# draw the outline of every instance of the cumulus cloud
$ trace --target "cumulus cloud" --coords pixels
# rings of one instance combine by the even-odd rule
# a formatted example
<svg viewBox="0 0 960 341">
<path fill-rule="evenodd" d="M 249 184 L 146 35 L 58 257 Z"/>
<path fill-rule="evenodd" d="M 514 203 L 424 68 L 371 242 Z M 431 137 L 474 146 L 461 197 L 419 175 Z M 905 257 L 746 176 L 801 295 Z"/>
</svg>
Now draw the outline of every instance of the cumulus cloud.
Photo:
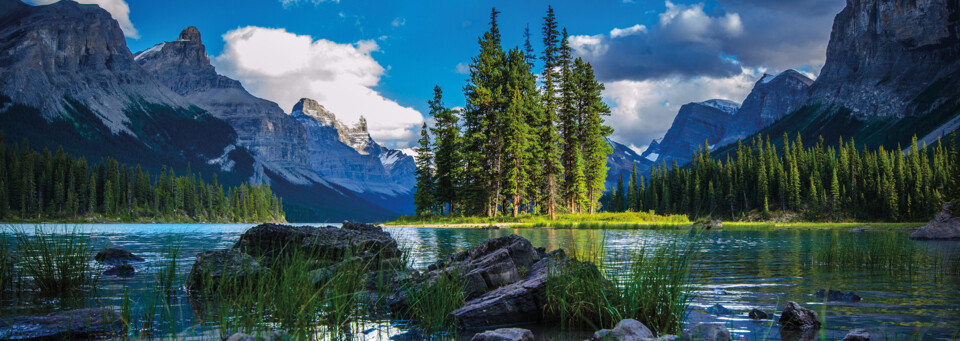
<svg viewBox="0 0 960 341">
<path fill-rule="evenodd" d="M 615 129 L 612 139 L 627 145 L 638 146 L 637 150 L 643 150 L 653 139 L 661 137 L 670 126 L 680 107 L 685 104 L 716 98 L 742 102 L 752 88 L 762 70 L 741 69 L 737 75 L 730 77 L 703 77 L 687 78 L 678 76 L 661 79 L 637 81 L 631 80 L 623 80 L 604 83 L 606 88 L 603 95 L 611 105 L 612 113 L 607 119 L 608 124 Z"/>
<path fill-rule="evenodd" d="M 111 14 L 111 15 L 119 24 L 121 29 L 126 37 L 135 39 L 139 39 L 140 36 L 137 30 L 134 26 L 129 17 L 130 10 L 128 4 L 123 0 L 73 0 L 78 3 L 85 4 L 96 4 Z M 61 1 L 59 0 L 27 0 L 28 3 L 35 5 L 46 5 Z"/>
<path fill-rule="evenodd" d="M 423 115 L 415 109 L 402 106 L 394 101 L 386 98 L 373 89 L 378 83 L 385 70 L 370 54 L 379 48 L 375 41 L 365 40 L 350 44 L 342 44 L 305 35 L 298 35 L 285 30 L 249 26 L 230 31 L 223 35 L 225 45 L 222 53 L 212 59 L 219 72 L 240 80 L 249 91 L 255 95 L 274 101 L 288 110 L 302 97 L 315 99 L 347 124 L 357 123 L 361 115 L 366 118 L 371 135 L 381 143 L 401 147 L 409 145 L 415 138 L 413 133 L 423 121 Z"/>
<path fill-rule="evenodd" d="M 454 71 L 458 74 L 469 74 L 470 70 L 470 67 L 468 63 L 464 62 L 459 62 L 455 67 Z"/>
<path fill-rule="evenodd" d="M 661 137 L 670 126 L 680 106 L 687 103 L 719 98 L 742 102 L 762 72 L 776 73 L 789 68 L 796 69 L 813 79 L 823 65 L 833 17 L 844 5 L 844 0 L 807 0 L 785 1 L 753 0 L 718 0 L 717 4 L 707 11 L 703 4 L 681 5 L 667 1 L 655 24 L 616 28 L 604 34 L 571 36 L 568 40 L 576 55 L 592 63 L 598 77 L 606 83 L 605 99 L 612 107 L 612 114 L 608 121 L 617 130 L 613 137 L 617 141 L 643 149 L 652 139 Z"/>
<path fill-rule="evenodd" d="M 404 26 L 406 23 L 406 19 L 403 17 L 396 17 L 391 23 L 391 24 L 393 27 L 397 27 Z"/>
</svg>

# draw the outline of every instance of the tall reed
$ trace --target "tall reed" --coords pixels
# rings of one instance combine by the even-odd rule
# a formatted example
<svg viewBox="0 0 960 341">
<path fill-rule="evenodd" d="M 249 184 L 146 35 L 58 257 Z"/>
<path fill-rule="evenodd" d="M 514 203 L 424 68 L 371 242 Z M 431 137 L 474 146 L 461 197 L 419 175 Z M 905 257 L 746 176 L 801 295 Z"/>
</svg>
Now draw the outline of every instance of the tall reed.
<svg viewBox="0 0 960 341">
<path fill-rule="evenodd" d="M 434 334 L 438 332 L 449 331 L 455 328 L 456 320 L 449 314 L 464 305 L 465 301 L 464 289 L 466 284 L 465 280 L 456 271 L 440 272 L 435 278 L 417 286 L 412 285 L 405 288 L 408 299 L 408 316 L 428 334 Z"/>
<path fill-rule="evenodd" d="M 36 226 L 33 236 L 20 229 L 13 229 L 16 241 L 18 263 L 24 274 L 32 278 L 32 285 L 43 295 L 69 296 L 75 294 L 80 287 L 91 283 L 91 275 L 92 269 L 89 261 L 91 257 L 91 249 L 88 238 L 82 235 L 77 228 L 69 229 L 65 227 L 51 231 L 46 231 L 40 226 Z"/>
<path fill-rule="evenodd" d="M 633 318 L 643 323 L 658 335 L 677 334 L 682 330 L 682 323 L 686 318 L 692 296 L 691 292 L 693 260 L 698 243 L 694 240 L 682 243 L 677 238 L 672 242 L 653 251 L 649 251 L 646 246 L 641 247 L 637 252 L 624 275 L 620 279 L 621 287 L 621 305 L 617 308 L 621 318 Z"/>
<path fill-rule="evenodd" d="M 10 250 L 10 243 L 6 232 L 0 232 L 0 298 L 6 297 L 7 290 L 12 289 L 14 277 L 14 260 Z"/>
</svg>

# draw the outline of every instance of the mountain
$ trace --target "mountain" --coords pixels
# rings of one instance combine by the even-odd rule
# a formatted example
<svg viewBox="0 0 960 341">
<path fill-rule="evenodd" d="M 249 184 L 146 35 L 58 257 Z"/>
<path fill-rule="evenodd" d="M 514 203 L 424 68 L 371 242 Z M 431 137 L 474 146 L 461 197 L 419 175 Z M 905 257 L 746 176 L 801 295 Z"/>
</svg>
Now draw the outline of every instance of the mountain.
<svg viewBox="0 0 960 341">
<path fill-rule="evenodd" d="M 336 118 L 336 116 L 313 99 L 303 98 L 292 109 L 291 116 L 302 124 L 308 136 L 307 145 L 311 167 L 319 174 L 330 181 L 345 187 L 380 205 L 402 213 L 412 213 L 414 209 L 412 199 L 413 190 L 415 183 L 414 173 L 416 168 L 413 158 L 397 150 L 391 150 L 379 144 L 370 137 L 365 119 L 361 117 L 360 121 L 355 127 L 348 127 Z"/>
<path fill-rule="evenodd" d="M 898 0 L 850 0 L 842 11 L 836 15 L 827 51 L 826 61 L 817 80 L 811 85 L 809 97 L 804 106 L 761 131 L 775 140 L 784 133 L 795 134 L 799 132 L 806 143 L 814 143 L 819 136 L 831 144 L 842 138 L 853 138 L 858 144 L 869 147 L 883 146 L 891 148 L 908 146 L 915 135 L 923 142 L 932 143 L 938 138 L 960 127 L 960 20 L 960 8 L 955 0 L 902 1 Z"/>
<path fill-rule="evenodd" d="M 698 148 L 706 142 L 712 145 L 718 143 L 725 135 L 727 125 L 731 122 L 739 107 L 738 103 L 717 99 L 702 102 L 685 104 L 681 107 L 671 127 L 666 133 L 659 145 L 657 162 L 668 162 L 676 161 L 680 164 L 687 163 Z"/>
<path fill-rule="evenodd" d="M 732 122 L 728 124 L 724 136 L 717 145 L 722 146 L 734 143 L 739 139 L 745 138 L 768 126 L 802 106 L 808 98 L 808 92 L 813 80 L 794 70 L 787 70 L 776 75 L 765 74 L 757 81 L 737 112 Z"/>
<path fill-rule="evenodd" d="M 112 156 L 120 160 L 157 168 L 164 165 L 182 169 L 191 162 L 195 169 L 221 170 L 237 174 L 249 173 L 251 161 L 248 152 L 236 146 L 236 134 L 232 128 L 166 87 L 139 66 L 126 46 L 122 31 L 110 14 L 95 5 L 82 5 L 68 0 L 44 6 L 30 6 L 17 1 L 5 1 L 0 8 L 0 66 L 0 125 L 7 141 L 18 142 L 27 137 L 34 147 L 64 148 L 68 152 L 89 157 Z"/>
<path fill-rule="evenodd" d="M 639 176 L 649 177 L 649 170 L 655 164 L 651 160 L 636 153 L 635 151 L 623 144 L 607 139 L 607 143 L 611 145 L 613 152 L 607 156 L 607 162 L 608 169 L 605 183 L 607 190 L 615 188 L 619 176 L 622 175 L 625 187 L 633 168 L 636 164 Z"/>
<path fill-rule="evenodd" d="M 814 81 L 794 70 L 787 70 L 776 75 L 764 74 L 756 83 L 742 104 L 720 99 L 714 99 L 697 103 L 690 103 L 681 107 L 671 127 L 660 141 L 654 140 L 641 156 L 655 163 L 671 163 L 675 161 L 681 165 L 689 162 L 693 154 L 706 143 L 711 149 L 734 144 L 740 139 L 747 138 L 799 108 L 807 101 L 809 89 Z"/>
<path fill-rule="evenodd" d="M 218 74 L 211 64 L 201 40 L 200 32 L 194 27 L 188 27 L 181 32 L 177 40 L 158 44 L 134 55 L 134 60 L 169 88 L 218 118 L 230 124 L 237 133 L 238 144 L 252 151 L 263 166 L 278 174 L 291 183 L 305 185 L 322 181 L 320 177 L 309 168 L 306 131 L 298 121 L 284 112 L 276 103 L 253 96 L 245 90 L 239 81 Z"/>
<path fill-rule="evenodd" d="M 210 179 L 214 174 L 223 185 L 269 182 L 275 193 L 282 196 L 288 219 L 302 221 L 382 220 L 397 216 L 397 212 L 379 205 L 344 187 L 323 179 L 307 166 L 306 138 L 299 142 L 287 138 L 303 128 L 297 121 L 277 115 L 276 105 L 250 96 L 234 81 L 216 74 L 205 55 L 196 30 L 186 29 L 177 41 L 160 45 L 135 57 L 128 49 L 119 26 L 109 13 L 97 6 L 65 1 L 43 6 L 30 6 L 17 1 L 4 1 L 0 6 L 0 91 L 0 124 L 5 142 L 18 143 L 26 137 L 32 147 L 63 148 L 66 152 L 91 158 L 110 156 L 121 162 L 142 165 L 145 169 L 155 171 L 164 166 L 180 172 L 190 169 L 200 172 Z M 290 176 L 286 171 L 297 166 L 302 161 L 302 176 Z M 142 61 L 153 73 L 137 62 Z"/>
</svg>

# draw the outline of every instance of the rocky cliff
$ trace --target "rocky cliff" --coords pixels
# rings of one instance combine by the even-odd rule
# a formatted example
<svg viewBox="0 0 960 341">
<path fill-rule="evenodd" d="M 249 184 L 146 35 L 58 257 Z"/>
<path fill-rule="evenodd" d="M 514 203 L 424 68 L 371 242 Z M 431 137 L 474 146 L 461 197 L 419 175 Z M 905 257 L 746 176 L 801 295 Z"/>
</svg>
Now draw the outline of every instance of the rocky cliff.
<svg viewBox="0 0 960 341">
<path fill-rule="evenodd" d="M 727 127 L 723 139 L 716 145 L 721 146 L 734 143 L 739 139 L 746 138 L 801 107 L 806 102 L 811 85 L 814 81 L 794 70 L 788 70 L 776 75 L 765 74 L 757 81 L 737 112 L 734 118 Z"/>
<path fill-rule="evenodd" d="M 827 59 L 819 77 L 812 87 L 810 102 L 845 107 L 858 117 L 892 116 L 899 117 L 923 114 L 926 108 L 915 101 L 937 81 L 947 81 L 955 86 L 960 65 L 960 6 L 956 0 L 847 0 L 847 6 L 836 16 L 826 54 Z"/>
<path fill-rule="evenodd" d="M 307 145 L 311 167 L 326 179 L 360 193 L 373 193 L 391 196 L 407 196 L 412 193 L 415 182 L 413 175 L 416 167 L 413 158 L 399 151 L 389 149 L 375 142 L 370 136 L 363 118 L 355 127 L 349 127 L 338 120 L 334 114 L 312 99 L 303 98 L 293 107 L 291 115 L 303 125 L 308 137 Z"/>
<path fill-rule="evenodd" d="M 673 123 L 659 144 L 659 156 L 657 162 L 668 162 L 677 161 L 680 165 L 688 162 L 699 147 L 706 143 L 710 145 L 715 145 L 724 137 L 728 125 L 733 119 L 739 107 L 737 103 L 724 100 L 715 99 L 702 102 L 685 104 L 680 109 Z"/>
<path fill-rule="evenodd" d="M 237 133 L 239 144 L 252 151 L 256 157 L 265 167 L 282 176 L 287 180 L 300 185 L 320 181 L 319 177 L 310 169 L 306 145 L 307 137 L 304 129 L 298 121 L 285 113 L 276 103 L 256 97 L 247 92 L 238 81 L 218 74 L 208 58 L 198 30 L 194 27 L 188 27 L 181 32 L 177 40 L 161 43 L 135 54 L 134 58 L 140 65 L 172 90 L 231 125 Z"/>
</svg>

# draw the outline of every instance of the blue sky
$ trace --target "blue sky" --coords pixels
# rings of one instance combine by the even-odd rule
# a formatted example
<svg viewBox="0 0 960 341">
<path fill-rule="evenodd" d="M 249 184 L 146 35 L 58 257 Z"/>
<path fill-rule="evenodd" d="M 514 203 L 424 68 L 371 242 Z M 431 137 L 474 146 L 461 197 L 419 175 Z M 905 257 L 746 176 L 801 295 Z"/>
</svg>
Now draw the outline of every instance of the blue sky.
<svg viewBox="0 0 960 341">
<path fill-rule="evenodd" d="M 211 59 L 221 73 L 240 80 L 253 94 L 275 101 L 288 112 L 298 97 L 315 97 L 349 124 L 366 115 L 375 138 L 393 147 L 403 148 L 415 141 L 420 122 L 429 121 L 426 103 L 435 84 L 442 86 L 448 106 L 463 105 L 462 87 L 466 76 L 458 68 L 478 52 L 477 39 L 487 28 L 491 6 L 499 9 L 505 48 L 521 45 L 524 26 L 530 25 L 535 49 L 541 50 L 540 26 L 548 4 L 554 6 L 561 27 L 567 27 L 576 53 L 592 63 L 607 88 L 603 96 L 614 112 L 608 121 L 615 130 L 614 139 L 640 149 L 666 131 L 680 106 L 688 102 L 719 98 L 741 102 L 760 75 L 795 68 L 815 77 L 822 65 L 833 16 L 843 7 L 843 0 L 799 0 L 787 2 L 758 0 L 660 1 L 432 1 L 206 0 L 79 0 L 98 3 L 112 12 L 128 34 L 127 43 L 133 53 L 174 38 L 186 26 L 198 26 Z M 109 8 L 129 6 L 129 28 L 118 11 Z M 297 58 L 294 51 L 302 51 L 312 57 Z"/>
</svg>

